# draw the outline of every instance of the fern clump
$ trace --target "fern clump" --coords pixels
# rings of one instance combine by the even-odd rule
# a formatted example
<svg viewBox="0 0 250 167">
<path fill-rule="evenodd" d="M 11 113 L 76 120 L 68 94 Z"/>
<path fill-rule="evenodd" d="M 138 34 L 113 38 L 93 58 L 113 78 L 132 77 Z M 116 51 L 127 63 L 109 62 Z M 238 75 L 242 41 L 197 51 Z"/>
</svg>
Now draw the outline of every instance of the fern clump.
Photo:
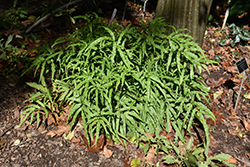
<svg viewBox="0 0 250 167">
<path fill-rule="evenodd" d="M 87 139 L 93 139 L 94 132 L 98 138 L 100 132 L 105 134 L 113 139 L 114 141 L 121 142 L 121 138 L 126 140 L 133 136 L 139 138 L 141 129 L 148 133 L 155 133 L 157 129 L 164 129 L 169 132 L 170 124 L 176 133 L 176 140 L 179 139 L 184 142 L 184 131 L 189 131 L 195 118 L 201 122 L 205 130 L 207 141 L 208 139 L 208 128 L 204 116 L 205 114 L 214 120 L 214 116 L 210 110 L 202 103 L 202 99 L 208 100 L 208 91 L 202 82 L 202 78 L 199 74 L 201 71 L 202 67 L 206 69 L 204 62 L 210 62 L 198 44 L 194 43 L 189 35 L 180 32 L 183 30 L 177 30 L 166 36 L 166 25 L 161 18 L 156 19 L 147 25 L 142 21 L 143 28 L 129 26 L 125 28 L 119 25 L 112 25 L 109 27 L 102 22 L 100 18 L 95 15 L 89 16 L 77 16 L 79 18 L 89 19 L 87 25 L 66 37 L 60 38 L 49 48 L 46 44 L 40 50 L 41 54 L 34 62 L 31 68 L 35 66 L 37 70 L 40 69 L 40 84 L 30 83 L 28 84 L 38 89 L 38 93 L 34 95 L 29 99 L 32 103 L 22 114 L 26 114 L 26 118 L 31 115 L 32 120 L 35 112 L 37 113 L 37 122 L 39 122 L 39 112 L 45 112 L 48 116 L 48 112 L 53 112 L 52 106 L 57 105 L 59 108 L 66 104 L 71 105 L 68 118 L 71 120 L 71 126 L 80 116 L 82 121 Z M 44 80 L 50 76 L 49 80 Z"/>
</svg>

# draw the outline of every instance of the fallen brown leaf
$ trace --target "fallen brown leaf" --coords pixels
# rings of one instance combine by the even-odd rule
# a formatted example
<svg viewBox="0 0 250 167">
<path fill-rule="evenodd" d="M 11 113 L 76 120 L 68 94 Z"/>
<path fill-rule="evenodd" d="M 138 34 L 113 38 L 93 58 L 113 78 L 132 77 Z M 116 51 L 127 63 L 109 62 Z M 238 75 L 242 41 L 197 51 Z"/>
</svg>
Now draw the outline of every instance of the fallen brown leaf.
<svg viewBox="0 0 250 167">
<path fill-rule="evenodd" d="M 131 159 L 129 159 L 129 155 L 128 157 L 125 151 L 124 153 L 123 162 L 124 163 L 124 167 L 130 167 L 130 163 Z"/>
<path fill-rule="evenodd" d="M 225 161 L 227 161 L 227 162 L 235 164 L 237 163 L 237 160 L 235 158 L 231 157 Z"/>
<path fill-rule="evenodd" d="M 80 137 L 76 138 L 75 136 L 69 141 L 76 144 L 80 144 Z"/>
<path fill-rule="evenodd" d="M 223 114 L 222 112 L 221 114 L 222 110 L 216 111 L 213 107 L 211 110 L 214 115 L 216 119 L 215 118 L 216 124 L 216 125 L 220 124 L 224 121 L 221 119 L 226 119 Z M 210 117 L 208 120 L 207 118 L 207 123 L 214 126 L 214 122 Z"/>
<path fill-rule="evenodd" d="M 126 25 L 131 24 L 131 21 L 130 20 L 126 20 L 126 19 L 120 23 L 124 26 L 128 26 Z"/>
<path fill-rule="evenodd" d="M 4 145 L 6 141 L 6 138 L 0 141 L 0 149 L 4 148 Z"/>
<path fill-rule="evenodd" d="M 209 86 L 213 88 L 219 87 L 220 86 L 225 83 L 227 79 L 224 78 L 224 77 L 220 77 L 222 78 L 219 78 L 218 82 L 217 80 L 216 82 L 214 78 L 210 78 L 206 81 Z"/>
<path fill-rule="evenodd" d="M 20 114 L 19 109 L 16 107 L 14 110 L 14 118 L 17 119 L 19 118 Z"/>
<path fill-rule="evenodd" d="M 245 106 L 242 106 L 242 109 L 246 112 L 250 112 L 250 109 Z"/>
<path fill-rule="evenodd" d="M 231 135 L 236 136 L 237 135 L 235 131 L 236 130 L 230 129 L 228 129 L 228 131 Z"/>
<path fill-rule="evenodd" d="M 231 126 L 236 127 L 238 126 L 239 128 L 240 124 L 240 121 L 238 120 L 233 120 L 231 121 L 230 122 Z"/>
<path fill-rule="evenodd" d="M 87 146 L 86 151 L 89 151 L 93 153 L 98 153 L 100 149 L 102 149 L 104 146 L 105 141 L 105 137 L 102 133 L 97 140 L 97 144 L 95 145 L 94 146 L 95 140 L 97 138 L 94 138 L 91 142 L 89 147 L 89 144 L 87 139 L 81 132 L 80 135 L 82 138 L 84 142 Z"/>
<path fill-rule="evenodd" d="M 214 34 L 216 37 L 220 37 L 224 35 L 220 32 L 218 31 L 215 31 Z"/>
<path fill-rule="evenodd" d="M 242 121 L 246 130 L 250 132 L 250 125 L 244 118 Z"/>
<path fill-rule="evenodd" d="M 146 157 L 145 157 L 147 161 L 148 162 L 154 164 L 155 150 L 155 148 L 153 147 L 151 147 L 148 152 Z"/>
<path fill-rule="evenodd" d="M 239 119 L 239 118 L 236 114 L 233 107 L 233 104 L 230 104 L 226 109 L 227 111 L 231 111 L 231 115 L 227 118 L 232 119 Z"/>
<path fill-rule="evenodd" d="M 100 153 L 102 154 L 106 157 L 104 158 L 110 158 L 112 155 L 113 153 L 114 152 L 108 149 L 107 148 L 105 145 L 103 149 Z"/>
<path fill-rule="evenodd" d="M 245 152 L 245 153 L 250 159 L 250 153 Z"/>
<path fill-rule="evenodd" d="M 54 124 L 52 123 L 57 123 L 59 119 L 59 118 L 57 114 L 49 113 L 48 119 L 46 120 L 48 120 L 47 123 L 49 125 Z"/>
<path fill-rule="evenodd" d="M 64 133 L 67 135 L 70 130 L 70 125 L 66 125 L 68 126 L 58 126 L 58 130 L 53 130 L 47 133 L 46 135 L 49 136 L 54 137 L 55 135 L 60 136 Z"/>
<path fill-rule="evenodd" d="M 238 71 L 236 66 L 232 65 L 230 64 L 232 63 L 227 62 L 223 62 L 221 63 L 223 66 L 225 71 L 229 72 L 233 74 L 238 74 Z"/>
<path fill-rule="evenodd" d="M 216 98 L 217 99 L 219 96 L 223 95 L 223 91 L 218 91 L 213 94 L 213 97 L 214 101 L 213 99 L 214 103 Z M 218 104 L 217 102 L 216 104 Z"/>
</svg>

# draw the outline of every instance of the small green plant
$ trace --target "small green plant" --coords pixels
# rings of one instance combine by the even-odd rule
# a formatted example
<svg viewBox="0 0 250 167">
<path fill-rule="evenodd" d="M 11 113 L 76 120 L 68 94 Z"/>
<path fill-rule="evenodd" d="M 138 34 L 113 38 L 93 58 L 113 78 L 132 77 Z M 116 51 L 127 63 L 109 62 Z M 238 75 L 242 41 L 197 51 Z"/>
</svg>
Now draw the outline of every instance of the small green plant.
<svg viewBox="0 0 250 167">
<path fill-rule="evenodd" d="M 235 45 L 239 43 L 243 43 L 243 44 L 250 40 L 250 33 L 247 29 L 243 29 L 238 26 L 237 26 L 233 23 L 228 27 L 231 29 L 231 33 L 225 38 L 231 38 L 230 43 L 233 48 Z M 220 45 L 224 46 L 226 45 L 225 40 L 221 40 Z"/>
<path fill-rule="evenodd" d="M 0 40 L 0 60 L 3 60 L 7 62 L 8 64 L 9 65 L 5 67 L 5 73 L 6 75 L 12 73 L 14 70 L 15 72 L 18 71 L 23 70 L 23 69 L 25 65 L 27 69 L 30 64 L 30 59 L 25 55 L 24 51 L 25 43 L 21 43 L 21 48 L 16 46 L 13 46 L 11 43 L 13 39 L 14 35 L 9 35 L 6 41 L 3 39 Z"/>
<path fill-rule="evenodd" d="M 203 148 L 201 144 L 197 146 L 193 146 L 193 138 L 189 139 L 187 143 L 184 144 L 180 142 L 178 143 L 174 143 L 169 140 L 166 136 L 162 135 L 160 135 L 160 131 L 158 129 L 153 137 L 147 134 L 142 130 L 139 130 L 142 135 L 139 140 L 141 142 L 146 143 L 144 144 L 139 143 L 139 145 L 141 144 L 144 150 L 144 154 L 146 155 L 151 147 L 154 147 L 155 151 L 155 155 L 160 155 L 164 154 L 164 156 L 159 160 L 169 165 L 173 164 L 177 164 L 183 166 L 191 167 L 192 166 L 207 167 L 209 166 L 216 167 L 216 164 L 222 165 L 221 166 L 225 165 L 230 166 L 234 166 L 226 161 L 228 159 L 232 156 L 226 154 L 222 154 L 216 155 L 212 157 L 207 158 L 204 154 L 205 149 Z M 153 165 L 155 164 L 150 164 Z"/>
<path fill-rule="evenodd" d="M 249 11 L 250 3 L 250 1 L 248 0 L 230 0 L 230 7 L 231 5 L 230 12 L 230 16 L 232 17 L 236 17 L 241 14 Z"/>
<path fill-rule="evenodd" d="M 34 94 L 28 101 L 32 102 L 21 115 L 26 115 L 24 120 L 30 116 L 32 121 L 36 112 L 37 115 L 37 122 L 39 122 L 39 114 L 45 113 L 47 117 L 49 112 L 53 112 L 53 106 L 56 105 L 60 108 L 66 105 L 70 105 L 68 120 L 71 120 L 71 128 L 80 117 L 81 117 L 88 142 L 93 139 L 96 133 L 96 143 L 100 132 L 101 132 L 116 142 L 122 143 L 132 137 L 138 138 L 140 134 L 138 129 L 143 129 L 148 133 L 156 133 L 156 129 L 169 131 L 170 123 L 176 133 L 176 141 L 179 140 L 185 143 L 185 131 L 189 131 L 195 118 L 199 120 L 204 128 L 206 136 L 206 141 L 205 146 L 207 155 L 209 141 L 208 132 L 208 127 L 205 120 L 204 115 L 207 115 L 214 120 L 215 118 L 211 111 L 203 104 L 202 99 L 205 99 L 208 103 L 208 90 L 202 82 L 202 78 L 199 74 L 202 68 L 208 69 L 203 62 L 214 62 L 206 58 L 203 51 L 198 44 L 194 43 L 189 35 L 181 33 L 182 30 L 177 30 L 166 36 L 166 24 L 161 17 L 154 20 L 147 25 L 142 21 L 143 28 L 133 27 L 129 26 L 125 28 L 117 24 L 107 25 L 95 14 L 88 15 L 75 17 L 74 19 L 84 19 L 88 22 L 84 27 L 65 37 L 60 38 L 50 47 L 45 44 L 40 50 L 40 56 L 36 59 L 31 67 L 36 67 L 36 72 L 40 69 L 40 84 L 29 83 L 29 85 L 38 89 L 38 93 Z"/>
<path fill-rule="evenodd" d="M 20 7 L 16 9 L 14 8 L 12 8 L 6 11 L 2 14 L 0 16 L 0 23 L 1 27 L 5 28 L 5 29 L 22 28 L 20 29 L 25 28 L 20 22 L 25 19 L 26 19 L 28 14 L 25 10 L 24 8 Z"/>
<path fill-rule="evenodd" d="M 155 156 L 158 152 L 162 151 L 167 154 L 170 153 L 171 149 L 172 149 L 171 142 L 169 142 L 169 140 L 166 136 L 160 135 L 160 133 L 159 129 L 157 129 L 155 134 L 154 137 L 150 136 L 151 135 L 146 134 L 144 130 L 140 129 L 139 132 L 142 134 L 139 140 L 140 141 L 139 146 L 139 147 L 143 147 L 144 152 L 145 156 L 148 152 L 151 146 L 155 148 Z M 146 143 L 145 145 L 141 143 Z"/>
<path fill-rule="evenodd" d="M 20 49 L 19 49 L 15 46 L 12 45 L 11 42 L 13 40 L 13 36 L 15 35 L 9 35 L 5 43 L 4 41 L 3 43 L 4 39 L 1 39 L 0 42 L 0 59 L 7 60 L 7 59 L 11 61 L 13 58 L 14 57 L 18 55 L 19 53 L 20 55 Z"/>
<path fill-rule="evenodd" d="M 206 158 L 206 156 L 204 156 L 204 153 L 205 149 L 199 146 L 192 146 L 194 140 L 191 138 L 187 143 L 184 149 L 183 150 L 182 145 L 180 142 L 178 148 L 175 144 L 171 143 L 175 156 L 173 156 L 170 154 L 167 155 L 162 158 L 162 161 L 166 163 L 167 164 L 171 164 L 175 163 L 180 164 L 184 166 L 191 167 L 197 167 L 195 166 L 202 167 L 206 167 L 210 166 L 213 167 L 217 167 L 217 165 L 224 166 L 235 166 L 226 161 L 224 161 L 228 159 L 232 156 L 225 154 L 220 154 Z"/>
</svg>

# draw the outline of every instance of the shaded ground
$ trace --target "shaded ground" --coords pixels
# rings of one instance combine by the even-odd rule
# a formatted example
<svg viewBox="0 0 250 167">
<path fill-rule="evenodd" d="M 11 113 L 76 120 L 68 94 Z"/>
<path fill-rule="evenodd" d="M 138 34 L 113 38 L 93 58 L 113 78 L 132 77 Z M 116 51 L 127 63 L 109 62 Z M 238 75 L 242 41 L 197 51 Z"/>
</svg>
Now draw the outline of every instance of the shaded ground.
<svg viewBox="0 0 250 167">
<path fill-rule="evenodd" d="M 129 166 L 130 162 L 133 158 L 140 158 L 144 164 L 146 158 L 143 154 L 141 150 L 137 149 L 133 145 L 129 145 L 127 150 L 118 145 L 114 146 L 108 146 L 98 153 L 94 153 L 86 150 L 86 146 L 79 130 L 75 137 L 70 141 L 66 140 L 62 137 L 50 137 L 45 134 L 51 131 L 59 128 L 52 124 L 46 128 L 43 126 L 36 130 L 36 125 L 27 126 L 28 123 L 18 128 L 19 123 L 18 118 L 25 105 L 23 101 L 29 97 L 28 94 L 35 91 L 27 86 L 25 82 L 36 80 L 29 74 L 21 78 L 19 77 L 21 73 L 6 75 L 6 71 L 2 70 L 0 74 L 0 156 L 0 166 L 76 166 L 84 166 L 88 167 L 101 166 Z M 210 155 L 222 153 L 230 154 L 233 158 L 229 161 L 238 166 L 250 166 L 250 123 L 249 119 L 250 115 L 250 98 L 244 95 L 249 94 L 250 84 L 250 70 L 246 70 L 246 79 L 244 83 L 239 102 L 236 112 L 233 110 L 239 89 L 241 78 L 234 63 L 244 57 L 247 59 L 248 64 L 250 65 L 249 48 L 244 48 L 240 46 L 233 48 L 229 46 L 219 46 L 220 38 L 215 32 L 217 28 L 208 28 L 206 37 L 204 41 L 203 48 L 211 58 L 219 61 L 220 65 L 208 66 L 210 74 L 203 72 L 203 76 L 208 87 L 211 87 L 211 101 L 210 108 L 217 118 L 216 127 L 210 119 L 206 121 L 211 125 L 210 130 Z M 45 28 L 39 27 L 33 30 L 37 32 L 41 31 L 50 32 L 54 37 L 58 36 L 65 35 L 65 28 L 60 29 L 58 25 L 61 20 L 57 20 L 52 23 L 49 21 L 44 22 Z M 137 5 L 131 4 L 129 10 L 134 10 L 138 12 L 125 15 L 127 23 L 139 24 L 141 13 Z M 199 136 L 203 137 L 203 131 L 198 127 L 193 128 L 195 140 L 199 144 Z M 112 7 L 120 8 L 117 19 L 121 19 L 122 15 L 122 5 L 116 4 Z M 106 16 L 111 16 L 111 6 L 107 11 Z M 236 51 L 242 55 L 233 56 L 232 51 Z M 147 17 L 152 19 L 154 15 L 148 12 Z"/>
</svg>

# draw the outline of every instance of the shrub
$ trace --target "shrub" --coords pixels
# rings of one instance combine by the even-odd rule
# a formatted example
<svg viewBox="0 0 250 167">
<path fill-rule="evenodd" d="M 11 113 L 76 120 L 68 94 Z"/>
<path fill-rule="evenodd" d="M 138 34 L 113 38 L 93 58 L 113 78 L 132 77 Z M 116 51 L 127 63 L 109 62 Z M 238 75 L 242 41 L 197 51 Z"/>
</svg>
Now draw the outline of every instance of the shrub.
<svg viewBox="0 0 250 167">
<path fill-rule="evenodd" d="M 39 125 L 39 114 L 44 113 L 48 116 L 48 112 L 53 112 L 54 104 L 60 108 L 66 104 L 71 105 L 68 120 L 71 120 L 71 127 L 81 116 L 86 136 L 89 141 L 93 139 L 93 134 L 96 133 L 96 142 L 100 133 L 103 133 L 117 142 L 121 142 L 128 139 L 133 136 L 139 138 L 139 129 L 143 129 L 148 133 L 155 133 L 157 129 L 164 129 L 169 132 L 170 124 L 176 133 L 176 141 L 179 139 L 185 143 L 184 132 L 189 130 L 196 117 L 202 124 L 206 134 L 206 146 L 208 149 L 208 128 L 204 116 L 207 115 L 214 120 L 215 118 L 211 111 L 202 103 L 202 99 L 208 100 L 208 91 L 202 82 L 202 78 L 199 74 L 201 71 L 202 67 L 207 68 L 203 62 L 210 62 L 203 53 L 203 51 L 192 39 L 189 35 L 181 33 L 182 30 L 177 30 L 166 36 L 166 25 L 161 18 L 156 19 L 147 25 L 142 21 L 142 28 L 129 26 L 125 28 L 119 25 L 114 24 L 109 27 L 102 22 L 100 18 L 94 15 L 78 16 L 76 19 L 82 18 L 88 20 L 88 24 L 82 28 L 77 30 L 66 37 L 60 38 L 50 47 L 45 44 L 40 51 L 40 55 L 34 62 L 30 68 L 35 66 L 37 72 L 40 68 L 40 83 L 29 83 L 29 85 L 38 89 L 38 93 L 34 94 L 31 98 L 27 100 L 32 102 L 22 114 L 27 114 L 20 124 L 30 115 L 32 121 L 35 113 L 37 114 L 37 122 Z"/>
</svg>

